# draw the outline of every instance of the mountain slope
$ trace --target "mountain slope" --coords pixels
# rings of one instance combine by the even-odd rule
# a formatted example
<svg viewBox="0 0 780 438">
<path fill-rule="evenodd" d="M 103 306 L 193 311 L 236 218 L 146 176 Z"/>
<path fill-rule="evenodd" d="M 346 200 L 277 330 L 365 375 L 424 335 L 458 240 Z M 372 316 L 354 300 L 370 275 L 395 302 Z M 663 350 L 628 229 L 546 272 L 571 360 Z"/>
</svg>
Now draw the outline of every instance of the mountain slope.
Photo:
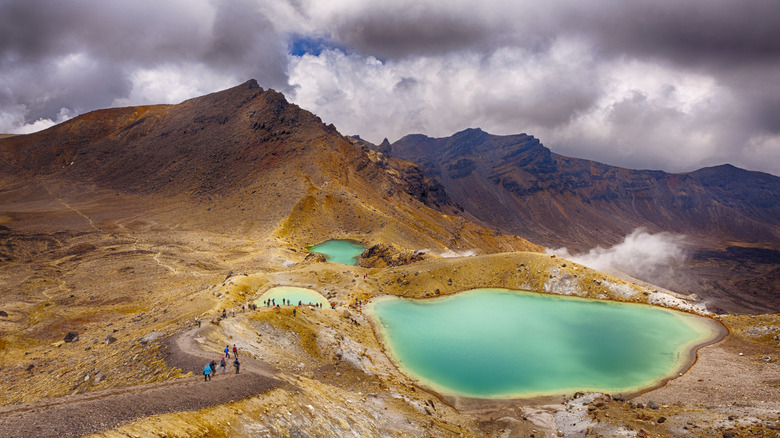
<svg viewBox="0 0 780 438">
<path fill-rule="evenodd" d="M 254 80 L 237 87 L 172 105 L 97 110 L 36 134 L 0 139 L 0 170 L 6 175 L 26 181 L 46 181 L 49 188 L 71 184 L 89 186 L 72 189 L 84 196 L 93 189 L 104 195 L 128 196 L 150 205 L 149 212 L 185 227 L 204 226 L 263 234 L 274 231 L 284 238 L 310 245 L 335 233 L 383 233 L 394 242 L 443 250 L 481 248 L 489 234 L 456 217 L 440 215 L 459 211 L 444 192 L 411 163 L 384 157 L 341 136 L 333 126 L 325 126 L 318 117 L 287 102 L 282 94 L 260 88 Z M 537 248 L 518 239 L 505 237 L 520 249 Z M 497 241 L 488 245 L 498 250 Z M 183 207 L 189 214 L 180 214 Z"/>
<path fill-rule="evenodd" d="M 753 242 L 780 240 L 780 178 L 757 172 L 750 172 L 727 165 L 681 174 L 618 168 L 591 161 L 561 156 L 553 153 L 533 137 L 528 135 L 494 136 L 479 130 L 467 130 L 446 138 L 437 139 L 416 135 L 406 136 L 392 145 L 392 155 L 421 164 L 426 173 L 441 180 L 451 197 L 473 215 L 506 231 L 528 236 L 544 244 L 566 244 L 581 250 L 599 244 L 614 243 L 638 226 L 706 236 L 716 233 L 724 238 Z"/>
</svg>

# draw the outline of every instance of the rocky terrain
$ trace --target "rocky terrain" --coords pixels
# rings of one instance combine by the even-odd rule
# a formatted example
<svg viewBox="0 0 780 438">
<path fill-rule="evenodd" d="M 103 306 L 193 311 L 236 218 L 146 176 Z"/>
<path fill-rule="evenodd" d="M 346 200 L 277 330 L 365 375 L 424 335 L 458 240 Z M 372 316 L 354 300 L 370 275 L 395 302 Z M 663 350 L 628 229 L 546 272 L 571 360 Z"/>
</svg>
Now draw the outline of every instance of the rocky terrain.
<svg viewBox="0 0 780 438">
<path fill-rule="evenodd" d="M 175 105 L 117 109 L 87 114 L 39 133 L 0 139 L 0 388 L 0 436 L 242 436 L 666 436 L 692 434 L 696 436 L 776 435 L 780 403 L 777 359 L 780 352 L 780 321 L 777 314 L 711 315 L 731 331 L 721 342 L 700 349 L 697 362 L 682 376 L 642 395 L 562 394 L 551 399 L 494 401 L 453 399 L 436 393 L 400 373 L 383 351 L 360 304 L 382 294 L 423 298 L 490 286 L 662 305 L 710 315 L 703 301 L 692 295 L 628 282 L 544 253 L 536 243 L 480 226 L 414 163 L 390 157 L 338 132 L 270 90 L 262 90 L 252 81 L 235 88 Z M 240 309 L 277 284 L 311 287 L 327 297 L 334 309 L 297 308 Z M 332 238 L 350 238 L 368 246 L 357 267 L 333 264 L 311 256 L 304 247 Z M 218 359 L 225 344 L 240 346 L 243 371 L 204 381 L 200 371 L 207 360 Z"/>
<path fill-rule="evenodd" d="M 711 298 L 712 306 L 726 312 L 757 313 L 780 310 L 777 291 L 780 283 L 780 178 L 765 173 L 748 171 L 728 165 L 700 169 L 689 173 L 673 174 L 660 171 L 623 169 L 587 160 L 556 155 L 537 139 L 527 134 L 496 136 L 477 129 L 470 129 L 445 138 L 409 135 L 391 144 L 391 155 L 419 163 L 427 175 L 440 181 L 452 199 L 487 226 L 508 233 L 520 235 L 551 248 L 567 247 L 574 253 L 614 245 L 639 227 L 652 233 L 667 232 L 685 235 L 687 261 L 664 275 L 638 277 L 674 290 L 686 290 Z"/>
</svg>

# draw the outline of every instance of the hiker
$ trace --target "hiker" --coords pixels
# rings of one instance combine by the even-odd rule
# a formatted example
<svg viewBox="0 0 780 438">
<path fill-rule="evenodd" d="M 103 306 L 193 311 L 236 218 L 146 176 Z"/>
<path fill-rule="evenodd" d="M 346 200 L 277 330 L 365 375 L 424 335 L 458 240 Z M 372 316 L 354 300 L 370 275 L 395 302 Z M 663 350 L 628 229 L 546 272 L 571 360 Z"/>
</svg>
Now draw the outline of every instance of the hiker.
<svg viewBox="0 0 780 438">
<path fill-rule="evenodd" d="M 197 317 L 196 320 L 196 322 L 199 328 L 201 327 L 201 321 L 200 317 Z"/>
<path fill-rule="evenodd" d="M 293 312 L 293 317 L 297 316 L 296 315 L 296 310 L 294 307 Z"/>
<path fill-rule="evenodd" d="M 204 381 L 208 381 L 211 380 L 211 365 L 210 363 L 206 365 L 203 370 L 204 376 Z"/>
<path fill-rule="evenodd" d="M 234 356 L 236 359 L 238 358 L 237 349 L 236 345 L 234 344 L 233 348 L 233 352 Z"/>
<path fill-rule="evenodd" d="M 227 317 L 226 309 L 222 309 L 222 318 L 224 319 L 228 318 Z"/>
<path fill-rule="evenodd" d="M 224 375 L 226 372 L 226 364 L 225 357 L 222 357 L 220 363 L 220 367 Z"/>
<path fill-rule="evenodd" d="M 240 363 L 238 359 L 236 358 L 233 363 L 233 365 L 235 368 L 235 374 L 239 374 Z"/>
<path fill-rule="evenodd" d="M 225 355 L 228 359 L 230 357 L 229 354 L 229 347 L 227 344 L 224 350 Z"/>
</svg>

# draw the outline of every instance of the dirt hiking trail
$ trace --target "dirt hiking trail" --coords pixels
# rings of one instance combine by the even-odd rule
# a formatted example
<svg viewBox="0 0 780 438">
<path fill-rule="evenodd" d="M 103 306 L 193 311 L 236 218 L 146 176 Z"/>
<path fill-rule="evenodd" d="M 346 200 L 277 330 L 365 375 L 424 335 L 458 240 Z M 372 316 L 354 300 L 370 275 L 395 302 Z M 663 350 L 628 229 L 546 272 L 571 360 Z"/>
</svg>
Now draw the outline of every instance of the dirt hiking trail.
<svg viewBox="0 0 780 438">
<path fill-rule="evenodd" d="M 111 389 L 55 398 L 19 405 L 0 408 L 0 437 L 75 437 L 115 428 L 122 424 L 139 418 L 166 413 L 201 409 L 230 402 L 265 392 L 284 385 L 283 381 L 274 377 L 274 370 L 267 364 L 239 354 L 241 363 L 240 374 L 235 374 L 231 358 L 228 362 L 228 372 L 223 374 L 218 371 L 209 382 L 204 381 L 202 373 L 204 365 L 218 355 L 204 351 L 195 339 L 212 328 L 208 325 L 181 332 L 162 342 L 168 346 L 162 353 L 167 363 L 172 367 L 181 368 L 184 373 L 192 371 L 194 376 L 178 380 Z"/>
</svg>

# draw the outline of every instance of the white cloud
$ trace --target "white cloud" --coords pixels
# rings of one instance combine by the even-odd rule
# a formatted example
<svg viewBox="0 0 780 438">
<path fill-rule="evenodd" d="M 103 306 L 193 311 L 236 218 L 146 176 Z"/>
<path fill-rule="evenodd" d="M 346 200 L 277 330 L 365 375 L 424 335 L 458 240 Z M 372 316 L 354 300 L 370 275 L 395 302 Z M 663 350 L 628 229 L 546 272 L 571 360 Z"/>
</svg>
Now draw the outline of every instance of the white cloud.
<svg viewBox="0 0 780 438">
<path fill-rule="evenodd" d="M 124 106 L 141 105 L 153 103 L 168 104 L 178 103 L 190 98 L 210 93 L 214 90 L 226 89 L 239 83 L 240 79 L 232 75 L 216 71 L 204 65 L 184 63 L 185 64 L 168 64 L 134 71 L 130 75 L 131 89 L 128 96 L 115 99 L 111 106 Z"/>
<path fill-rule="evenodd" d="M 547 253 L 556 255 L 597 270 L 608 272 L 614 270 L 620 271 L 635 277 L 649 281 L 653 278 L 667 272 L 685 261 L 687 257 L 685 249 L 685 236 L 667 232 L 652 234 L 641 228 L 637 228 L 633 232 L 626 236 L 622 242 L 608 248 L 596 247 L 585 253 L 571 254 L 567 248 L 547 249 Z"/>
<path fill-rule="evenodd" d="M 77 115 L 67 108 L 61 108 L 55 119 L 42 118 L 30 123 L 25 123 L 23 116 L 26 110 L 24 108 L 20 108 L 18 113 L 0 114 L 0 133 L 19 134 L 27 134 L 37 132 L 48 128 L 56 124 L 61 123 Z"/>
<path fill-rule="evenodd" d="M 417 57 L 382 62 L 373 57 L 328 50 L 317 56 L 290 57 L 289 80 L 294 89 L 291 100 L 336 124 L 343 132 L 359 134 L 370 141 L 379 142 L 385 137 L 395 140 L 406 134 L 419 132 L 434 136 L 446 136 L 465 128 L 478 126 L 496 134 L 511 134 L 566 123 L 571 114 L 584 110 L 592 104 L 599 86 L 596 77 L 585 86 L 575 86 L 576 80 L 582 77 L 592 59 L 567 55 L 578 42 L 560 39 L 548 53 L 532 53 L 521 48 L 505 47 L 486 54 L 471 51 L 453 52 L 439 56 Z"/>
</svg>

